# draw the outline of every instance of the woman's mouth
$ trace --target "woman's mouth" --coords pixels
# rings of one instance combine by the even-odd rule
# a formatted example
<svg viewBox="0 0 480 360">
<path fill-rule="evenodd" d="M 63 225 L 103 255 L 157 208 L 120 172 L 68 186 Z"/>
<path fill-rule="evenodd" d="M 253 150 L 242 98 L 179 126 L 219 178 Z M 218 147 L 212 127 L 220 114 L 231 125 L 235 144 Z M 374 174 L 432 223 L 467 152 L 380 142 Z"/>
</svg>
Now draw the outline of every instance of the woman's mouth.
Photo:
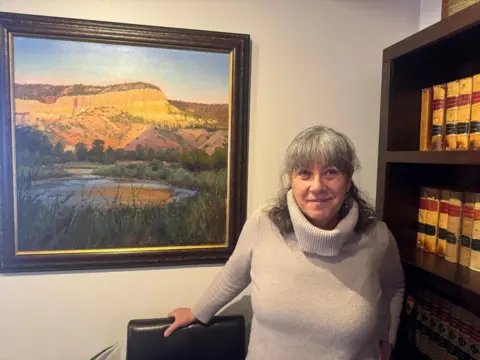
<svg viewBox="0 0 480 360">
<path fill-rule="evenodd" d="M 328 199 L 318 199 L 308 200 L 309 202 L 316 203 L 324 203 L 329 201 L 333 199 L 329 198 L 326 198 Z"/>
</svg>

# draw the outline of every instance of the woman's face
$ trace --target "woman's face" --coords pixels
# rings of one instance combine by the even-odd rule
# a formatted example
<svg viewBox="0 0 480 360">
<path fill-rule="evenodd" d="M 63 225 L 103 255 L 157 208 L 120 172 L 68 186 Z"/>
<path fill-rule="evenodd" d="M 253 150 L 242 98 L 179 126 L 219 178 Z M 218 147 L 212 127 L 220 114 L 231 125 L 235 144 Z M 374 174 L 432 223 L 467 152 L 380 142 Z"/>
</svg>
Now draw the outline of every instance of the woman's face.
<svg viewBox="0 0 480 360">
<path fill-rule="evenodd" d="M 347 177 L 337 169 L 331 166 L 326 166 L 322 163 L 319 163 L 314 166 L 306 168 L 301 168 L 294 170 L 291 176 L 292 191 L 295 199 L 300 209 L 313 225 L 323 229 L 330 230 L 336 226 L 339 218 L 339 212 L 344 202 L 351 184 L 351 179 Z"/>
</svg>

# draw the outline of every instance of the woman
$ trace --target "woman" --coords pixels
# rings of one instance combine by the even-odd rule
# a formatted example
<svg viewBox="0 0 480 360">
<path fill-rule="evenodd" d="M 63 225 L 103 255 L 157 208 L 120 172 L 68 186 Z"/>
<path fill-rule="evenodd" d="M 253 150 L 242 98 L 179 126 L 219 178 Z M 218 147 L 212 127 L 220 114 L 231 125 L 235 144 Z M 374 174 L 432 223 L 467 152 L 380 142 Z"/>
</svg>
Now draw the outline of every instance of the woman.
<svg viewBox="0 0 480 360">
<path fill-rule="evenodd" d="M 193 309 L 177 308 L 168 315 L 176 319 L 165 333 L 166 337 L 179 327 L 186 326 L 197 320 L 207 324 L 212 316 L 250 284 L 253 316 L 247 360 L 292 360 L 332 359 L 345 360 L 388 359 L 396 337 L 404 290 L 404 277 L 395 240 L 384 223 L 375 220 L 373 210 L 361 196 L 351 177 L 359 166 L 353 145 L 347 137 L 326 126 L 315 126 L 298 134 L 286 151 L 284 174 L 287 180 L 276 204 L 268 210 L 257 209 L 245 224 L 234 252 L 222 270 Z"/>
</svg>

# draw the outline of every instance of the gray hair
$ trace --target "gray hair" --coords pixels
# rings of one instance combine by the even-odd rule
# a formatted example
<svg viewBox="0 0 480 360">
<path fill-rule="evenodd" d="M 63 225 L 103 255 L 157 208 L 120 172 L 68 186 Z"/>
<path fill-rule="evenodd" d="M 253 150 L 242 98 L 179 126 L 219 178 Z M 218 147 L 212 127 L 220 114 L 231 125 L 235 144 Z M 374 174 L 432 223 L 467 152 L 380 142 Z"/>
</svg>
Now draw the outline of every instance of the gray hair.
<svg viewBox="0 0 480 360">
<path fill-rule="evenodd" d="M 269 211 L 269 216 L 283 234 L 291 233 L 293 230 L 287 204 L 287 193 L 291 188 L 290 180 L 292 172 L 301 168 L 307 168 L 317 164 L 320 160 L 327 166 L 333 166 L 350 179 L 356 170 L 360 169 L 360 164 L 353 144 L 347 136 L 331 128 L 321 125 L 308 128 L 296 135 L 286 151 L 281 179 L 282 181 L 282 187 L 279 193 L 276 203 Z M 352 185 L 348 192 L 349 197 L 357 202 L 359 209 L 359 217 L 355 229 L 356 232 L 363 232 L 375 221 L 375 213 L 373 209 L 363 197 L 352 180 Z M 345 216 L 345 213 L 340 216 Z"/>
<path fill-rule="evenodd" d="M 321 160 L 325 166 L 333 166 L 349 178 L 360 168 L 360 164 L 356 155 L 355 147 L 348 137 L 328 127 L 319 125 L 308 128 L 297 135 L 293 140 L 287 149 L 284 164 L 284 174 L 290 175 L 294 170 L 315 165 Z"/>
</svg>

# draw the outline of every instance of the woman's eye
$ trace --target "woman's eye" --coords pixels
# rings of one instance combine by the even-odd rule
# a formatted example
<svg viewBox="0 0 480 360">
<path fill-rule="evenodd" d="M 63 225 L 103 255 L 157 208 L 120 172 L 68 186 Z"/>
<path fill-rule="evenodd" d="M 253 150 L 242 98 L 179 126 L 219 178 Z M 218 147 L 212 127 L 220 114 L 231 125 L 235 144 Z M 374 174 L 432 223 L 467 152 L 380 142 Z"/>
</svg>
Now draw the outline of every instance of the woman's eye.
<svg viewBox="0 0 480 360">
<path fill-rule="evenodd" d="M 325 175 L 328 176 L 333 177 L 331 176 L 336 176 L 338 174 L 338 170 L 336 169 L 328 169 L 325 171 Z"/>
<path fill-rule="evenodd" d="M 305 169 L 301 169 L 297 171 L 298 175 L 303 176 L 309 176 L 310 174 L 311 173 L 307 170 Z"/>
</svg>

